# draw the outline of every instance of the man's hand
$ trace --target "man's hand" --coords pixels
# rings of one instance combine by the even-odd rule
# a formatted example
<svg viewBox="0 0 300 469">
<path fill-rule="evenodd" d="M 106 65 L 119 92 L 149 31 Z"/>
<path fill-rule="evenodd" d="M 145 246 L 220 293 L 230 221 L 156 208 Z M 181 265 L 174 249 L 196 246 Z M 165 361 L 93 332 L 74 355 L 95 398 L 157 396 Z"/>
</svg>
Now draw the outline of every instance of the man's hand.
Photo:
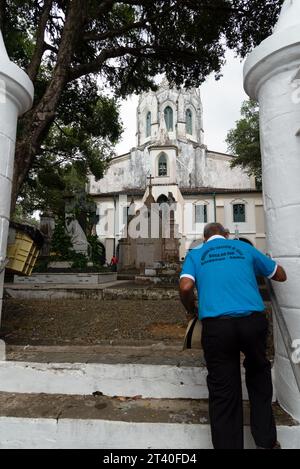
<svg viewBox="0 0 300 469">
<path fill-rule="evenodd" d="M 278 265 L 277 268 L 275 275 L 273 276 L 271 280 L 279 282 L 285 282 L 287 280 L 287 276 L 285 271 L 282 266 Z"/>
<path fill-rule="evenodd" d="M 194 290 L 195 284 L 193 280 L 189 278 L 185 277 L 184 277 L 182 278 L 181 278 L 179 287 L 180 297 L 181 301 L 185 308 L 187 313 L 186 316 L 188 321 L 189 321 L 195 317 L 196 317 L 198 313 L 197 308 L 195 305 L 195 297 Z"/>
<path fill-rule="evenodd" d="M 195 313 L 186 313 L 186 318 L 188 323 L 195 318 L 199 317 L 198 316 L 198 311 L 196 307 L 195 308 Z"/>
</svg>

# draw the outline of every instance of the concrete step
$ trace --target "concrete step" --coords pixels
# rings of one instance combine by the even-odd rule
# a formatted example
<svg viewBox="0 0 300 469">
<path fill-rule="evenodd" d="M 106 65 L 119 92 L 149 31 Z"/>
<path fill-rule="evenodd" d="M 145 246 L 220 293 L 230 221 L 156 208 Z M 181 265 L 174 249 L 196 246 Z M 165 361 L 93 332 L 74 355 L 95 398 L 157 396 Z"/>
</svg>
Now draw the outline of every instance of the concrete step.
<svg viewBox="0 0 300 469">
<path fill-rule="evenodd" d="M 67 298 L 72 299 L 94 299 L 99 300 L 106 299 L 104 292 L 114 287 L 121 288 L 124 284 L 124 289 L 127 282 L 125 281 L 114 281 L 109 283 L 97 284 L 90 283 L 84 284 L 67 284 L 53 283 L 49 284 L 43 283 L 6 283 L 4 286 L 4 290 L 7 297 L 21 299 L 48 299 L 50 300 Z"/>
<path fill-rule="evenodd" d="M 118 397 L 111 398 L 104 396 L 72 396 L 45 394 L 16 394 L 0 393 L 0 449 L 70 448 L 77 449 L 115 449 L 119 448 L 136 449 L 206 449 L 211 448 L 208 408 L 207 400 L 143 399 L 137 397 L 130 399 Z M 276 405 L 274 405 L 279 437 L 283 448 L 299 448 L 300 434 L 300 427 Z M 245 447 L 254 449 L 254 443 L 250 435 L 249 422 L 249 406 L 245 402 Z"/>
<path fill-rule="evenodd" d="M 117 278 L 119 280 L 126 280 L 133 281 L 134 283 L 135 278 L 138 273 L 138 271 L 137 271 L 133 273 L 118 273 Z"/>
<path fill-rule="evenodd" d="M 33 299 L 31 300 L 46 299 L 52 300 L 59 299 L 87 299 L 104 300 L 127 299 L 159 300 L 164 299 L 178 299 L 178 289 L 174 288 L 146 286 L 139 286 L 126 280 L 118 280 L 115 282 L 100 284 L 69 284 L 21 283 L 6 283 L 4 286 L 5 293 L 8 298 L 23 299 Z"/>
<path fill-rule="evenodd" d="M 24 285 L 32 284 L 56 284 L 60 285 L 65 284 L 73 284 L 77 285 L 84 284 L 103 284 L 115 282 L 117 279 L 117 273 L 111 272 L 86 272 L 82 273 L 60 272 L 53 273 L 53 272 L 46 273 L 34 273 L 29 276 L 22 276 L 14 275 L 14 284 L 26 284 Z"/>
<path fill-rule="evenodd" d="M 76 284 L 58 283 L 38 283 L 31 279 L 31 282 L 17 283 L 5 283 L 4 287 L 7 297 L 21 299 L 47 299 L 51 300 L 60 299 L 87 299 L 104 300 L 127 299 L 159 300 L 166 299 L 179 299 L 177 287 L 167 286 L 162 287 L 151 285 L 138 285 L 128 279 L 124 278 L 116 281 L 99 284 L 93 283 L 80 283 Z M 267 289 L 265 285 L 260 285 L 260 292 L 262 297 L 265 302 L 269 302 L 270 298 Z"/>
<path fill-rule="evenodd" d="M 57 346 L 45 347 L 26 347 L 10 346 L 7 351 L 7 360 L 0 363 L 0 392 L 38 393 L 74 395 L 83 395 L 99 392 L 107 396 L 115 396 L 131 397 L 139 395 L 145 398 L 195 399 L 205 399 L 209 396 L 206 382 L 207 374 L 202 351 L 189 350 L 185 351 L 177 347 L 158 345 L 147 347 L 98 346 L 88 347 Z M 245 383 L 244 371 L 242 370 L 243 391 L 244 399 L 248 399 Z"/>
</svg>

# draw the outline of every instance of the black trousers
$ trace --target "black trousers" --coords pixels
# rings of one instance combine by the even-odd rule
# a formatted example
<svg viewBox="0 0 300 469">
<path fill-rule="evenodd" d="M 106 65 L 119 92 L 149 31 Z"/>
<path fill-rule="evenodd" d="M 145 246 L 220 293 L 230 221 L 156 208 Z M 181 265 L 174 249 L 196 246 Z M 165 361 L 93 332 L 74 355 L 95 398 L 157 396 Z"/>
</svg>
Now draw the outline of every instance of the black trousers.
<svg viewBox="0 0 300 469">
<path fill-rule="evenodd" d="M 244 365 L 246 372 L 246 383 L 248 391 L 250 404 L 250 419 L 251 431 L 257 446 L 263 448 L 272 448 L 277 440 L 276 428 L 272 408 L 272 398 L 273 390 L 271 374 L 271 365 L 266 356 L 266 346 L 268 331 L 268 321 L 264 313 L 256 313 L 248 317 L 224 319 L 208 319 L 203 321 L 202 343 L 208 371 L 209 407 L 213 445 L 215 449 L 243 449 L 244 444 L 243 437 L 243 409 L 240 358 L 240 351 L 245 355 Z"/>
</svg>

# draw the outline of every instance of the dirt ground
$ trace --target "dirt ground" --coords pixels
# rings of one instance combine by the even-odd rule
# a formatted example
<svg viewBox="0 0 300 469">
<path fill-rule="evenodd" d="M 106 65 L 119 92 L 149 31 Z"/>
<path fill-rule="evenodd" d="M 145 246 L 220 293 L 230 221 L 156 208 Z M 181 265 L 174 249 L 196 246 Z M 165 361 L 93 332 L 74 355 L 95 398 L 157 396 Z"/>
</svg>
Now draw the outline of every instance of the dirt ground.
<svg viewBox="0 0 300 469">
<path fill-rule="evenodd" d="M 177 300 L 115 300 L 105 301 L 83 300 L 57 300 L 53 301 L 35 300 L 19 300 L 7 299 L 4 303 L 0 337 L 10 344 L 57 345 L 91 345 L 111 342 L 125 344 L 140 342 L 144 344 L 159 341 L 172 344 L 182 342 L 185 334 L 186 324 L 184 309 Z"/>
</svg>

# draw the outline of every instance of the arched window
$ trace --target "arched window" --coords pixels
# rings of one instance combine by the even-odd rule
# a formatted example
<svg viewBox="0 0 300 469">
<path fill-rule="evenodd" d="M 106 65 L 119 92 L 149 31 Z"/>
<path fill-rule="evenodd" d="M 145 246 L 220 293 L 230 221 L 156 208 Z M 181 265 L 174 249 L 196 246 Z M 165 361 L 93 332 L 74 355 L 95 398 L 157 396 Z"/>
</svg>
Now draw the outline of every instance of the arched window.
<svg viewBox="0 0 300 469">
<path fill-rule="evenodd" d="M 151 136 L 151 112 L 148 112 L 146 118 L 146 138 Z"/>
<path fill-rule="evenodd" d="M 158 159 L 158 176 L 160 177 L 167 176 L 168 171 L 167 164 L 167 156 L 165 153 L 161 153 L 161 154 Z"/>
<path fill-rule="evenodd" d="M 186 133 L 190 135 L 194 134 L 193 133 L 193 115 L 191 109 L 187 109 L 186 112 Z"/>
<path fill-rule="evenodd" d="M 169 106 L 167 106 L 164 111 L 164 114 L 166 126 L 167 131 L 173 131 L 173 111 L 171 107 Z"/>
<path fill-rule="evenodd" d="M 234 204 L 233 207 L 233 219 L 234 223 L 242 223 L 246 222 L 246 208 L 245 204 L 241 203 L 237 204 Z"/>
<path fill-rule="evenodd" d="M 162 194 L 158 197 L 157 202 L 160 205 L 168 203 L 168 199 L 166 195 Z"/>
</svg>

